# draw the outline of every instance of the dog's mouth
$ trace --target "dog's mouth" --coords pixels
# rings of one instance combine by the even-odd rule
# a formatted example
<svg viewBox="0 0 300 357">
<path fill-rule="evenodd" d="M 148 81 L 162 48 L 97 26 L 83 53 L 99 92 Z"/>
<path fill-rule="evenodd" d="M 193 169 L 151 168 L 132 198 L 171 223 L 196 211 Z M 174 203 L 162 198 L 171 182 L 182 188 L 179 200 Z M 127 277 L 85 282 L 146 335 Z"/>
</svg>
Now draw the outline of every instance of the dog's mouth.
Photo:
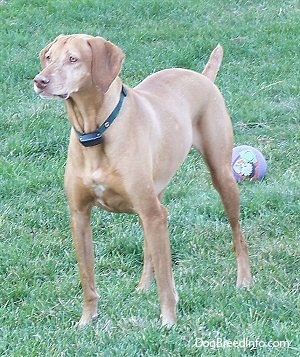
<svg viewBox="0 0 300 357">
<path fill-rule="evenodd" d="M 59 95 L 51 94 L 51 95 L 43 93 L 41 93 L 39 94 L 42 99 L 60 99 L 65 100 L 70 96 L 67 94 L 63 94 Z"/>
<path fill-rule="evenodd" d="M 39 95 L 44 99 L 44 98 L 48 99 L 46 98 L 53 99 L 62 99 L 64 100 L 68 98 L 69 96 L 68 94 L 64 94 L 54 95 L 56 94 L 50 95 L 46 95 L 46 96 L 42 94 Z"/>
<path fill-rule="evenodd" d="M 35 86 L 35 92 L 43 99 L 60 99 L 64 100 L 68 99 L 69 95 L 68 93 L 60 94 L 55 94 L 49 93 L 43 90 L 41 90 Z"/>
</svg>

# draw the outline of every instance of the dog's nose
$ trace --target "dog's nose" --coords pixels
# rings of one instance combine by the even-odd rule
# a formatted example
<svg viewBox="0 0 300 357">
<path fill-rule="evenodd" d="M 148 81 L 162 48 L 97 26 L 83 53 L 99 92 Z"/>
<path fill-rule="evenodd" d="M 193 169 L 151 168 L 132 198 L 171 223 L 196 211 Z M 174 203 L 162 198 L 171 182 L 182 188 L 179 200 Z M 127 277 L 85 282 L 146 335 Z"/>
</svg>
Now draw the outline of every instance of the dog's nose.
<svg viewBox="0 0 300 357">
<path fill-rule="evenodd" d="M 41 89 L 45 89 L 48 84 L 49 84 L 50 80 L 48 77 L 44 76 L 39 74 L 40 75 L 38 75 L 34 78 L 34 82 L 37 88 Z"/>
</svg>

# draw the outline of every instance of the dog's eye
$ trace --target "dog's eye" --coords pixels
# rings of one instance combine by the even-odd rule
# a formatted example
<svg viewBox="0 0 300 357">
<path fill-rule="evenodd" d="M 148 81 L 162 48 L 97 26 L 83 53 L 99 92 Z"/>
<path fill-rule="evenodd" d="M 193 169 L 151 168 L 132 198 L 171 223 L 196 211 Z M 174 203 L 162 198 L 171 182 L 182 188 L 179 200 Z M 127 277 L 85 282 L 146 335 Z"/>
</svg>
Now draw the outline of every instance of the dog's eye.
<svg viewBox="0 0 300 357">
<path fill-rule="evenodd" d="M 69 59 L 70 62 L 73 63 L 77 62 L 78 59 L 72 56 L 70 56 Z"/>
<path fill-rule="evenodd" d="M 50 61 L 50 55 L 48 53 L 45 57 L 47 61 Z"/>
</svg>

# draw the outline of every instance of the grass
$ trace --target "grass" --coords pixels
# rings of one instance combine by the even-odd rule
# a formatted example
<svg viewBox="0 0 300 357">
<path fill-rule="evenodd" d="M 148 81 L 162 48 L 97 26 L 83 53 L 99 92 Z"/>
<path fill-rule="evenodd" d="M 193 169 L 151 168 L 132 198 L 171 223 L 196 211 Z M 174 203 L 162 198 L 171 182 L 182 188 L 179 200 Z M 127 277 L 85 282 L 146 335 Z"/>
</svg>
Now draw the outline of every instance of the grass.
<svg viewBox="0 0 300 357">
<path fill-rule="evenodd" d="M 0 101 L 1 142 L 0 169 L 0 356 L 298 356 L 300 351 L 299 310 L 299 245 L 300 203 L 299 162 L 300 142 L 299 119 L 299 60 L 297 35 L 299 31 L 299 2 L 295 0 L 279 1 L 202 1 L 196 0 L 136 1 L 31 1 L 11 0 L 0 3 L 1 92 Z M 234 286 L 236 272 L 230 232 L 216 193 L 212 188 L 205 166 L 193 150 L 166 191 L 165 202 L 170 214 L 170 228 L 175 279 L 180 298 L 177 326 L 169 331 L 159 328 L 157 295 L 154 286 L 147 295 L 134 292 L 141 272 L 142 258 L 142 236 L 135 216 L 113 215 L 95 210 L 93 214 L 97 283 L 101 298 L 99 305 L 99 321 L 85 330 L 78 330 L 73 326 L 80 316 L 81 290 L 69 227 L 68 211 L 63 191 L 63 174 L 70 128 L 61 102 L 45 102 L 36 97 L 32 89 L 32 79 L 39 70 L 38 51 L 59 33 L 81 33 L 104 36 L 120 46 L 127 53 L 121 76 L 126 83 L 134 85 L 150 73 L 162 68 L 180 66 L 201 71 L 211 51 L 219 41 L 225 49 L 225 57 L 217 81 L 226 100 L 234 125 L 236 144 L 249 144 L 261 149 L 268 161 L 268 176 L 261 183 L 241 183 L 242 222 L 249 244 L 255 284 L 251 289 L 236 290 Z M 290 341 L 290 348 L 253 347 L 213 348 L 216 340 L 241 341 L 246 338 L 250 341 Z M 201 340 L 211 344 L 200 348 Z"/>
</svg>

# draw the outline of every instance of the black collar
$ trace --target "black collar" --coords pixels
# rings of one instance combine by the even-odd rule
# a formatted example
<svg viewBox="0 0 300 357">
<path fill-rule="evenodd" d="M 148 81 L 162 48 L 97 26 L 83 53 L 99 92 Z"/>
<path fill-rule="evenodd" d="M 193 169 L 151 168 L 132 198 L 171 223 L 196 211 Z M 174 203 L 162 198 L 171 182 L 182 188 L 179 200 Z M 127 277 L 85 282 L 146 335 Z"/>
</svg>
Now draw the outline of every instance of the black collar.
<svg viewBox="0 0 300 357">
<path fill-rule="evenodd" d="M 109 116 L 103 123 L 100 127 L 98 127 L 95 131 L 87 133 L 82 133 L 76 130 L 75 130 L 78 136 L 79 136 L 79 140 L 82 145 L 86 147 L 94 146 L 102 143 L 103 139 L 103 136 L 105 132 L 110 126 L 117 117 L 119 113 L 123 103 L 124 99 L 127 95 L 127 91 L 122 84 L 122 89 L 120 94 L 120 98 L 118 103 L 112 112 Z"/>
</svg>

